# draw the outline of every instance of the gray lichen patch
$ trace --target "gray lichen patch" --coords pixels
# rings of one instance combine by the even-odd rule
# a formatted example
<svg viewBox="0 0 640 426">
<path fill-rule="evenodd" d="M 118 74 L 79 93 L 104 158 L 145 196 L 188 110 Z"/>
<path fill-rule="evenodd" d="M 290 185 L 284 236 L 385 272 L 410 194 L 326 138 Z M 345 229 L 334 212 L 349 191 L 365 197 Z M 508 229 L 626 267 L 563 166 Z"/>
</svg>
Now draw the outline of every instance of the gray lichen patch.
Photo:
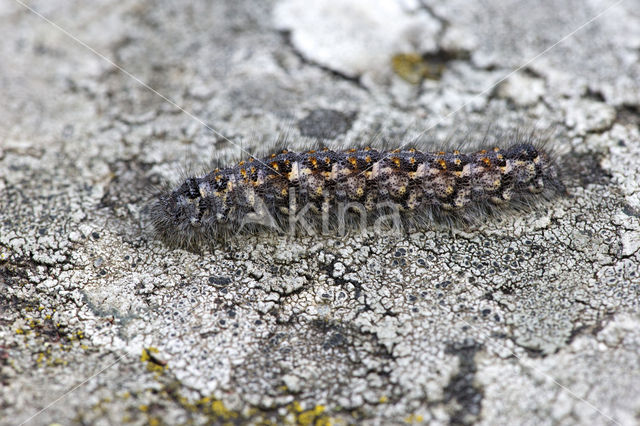
<svg viewBox="0 0 640 426">
<path fill-rule="evenodd" d="M 288 39 L 274 20 L 291 2 L 193 2 L 179 5 L 104 1 L 96 13 L 85 6 L 50 2 L 37 10 L 197 117 L 201 123 L 112 67 L 16 3 L 0 13 L 2 103 L 0 121 L 8 124 L 0 134 L 0 398 L 1 424 L 19 423 L 52 404 L 30 423 L 224 423 L 500 423 L 504 421 L 577 424 L 613 422 L 634 424 L 640 411 L 639 335 L 640 289 L 640 140 L 637 127 L 637 19 L 623 1 L 496 88 L 496 82 L 600 11 L 597 6 L 490 2 L 423 2 L 401 9 L 398 25 L 427 23 L 414 49 L 427 58 L 429 52 L 469 52 L 447 60 L 439 79 L 410 84 L 397 77 L 372 89 L 365 76 L 378 64 L 380 51 L 364 49 L 366 68 L 357 68 L 344 53 L 320 38 L 326 28 L 290 24 Z M 148 230 L 144 212 L 155 190 L 192 163 L 196 171 L 213 156 L 229 159 L 268 149 L 286 130 L 297 150 L 322 137 L 340 147 L 380 137 L 392 145 L 433 126 L 418 142 L 430 150 L 448 137 L 468 143 L 532 122 L 558 130 L 547 143 L 561 162 L 569 194 L 527 209 L 494 215 L 469 226 L 429 226 L 394 237 L 373 232 L 293 237 L 270 232 L 247 235 L 194 252 L 167 247 Z M 352 19 L 335 37 L 350 45 L 363 39 L 349 36 L 362 25 L 337 8 L 325 19 Z M 411 41 L 411 36 L 371 28 L 366 31 L 385 46 Z M 311 49 L 295 40 L 305 34 L 313 36 Z M 356 9 L 379 14 L 365 1 Z"/>
</svg>

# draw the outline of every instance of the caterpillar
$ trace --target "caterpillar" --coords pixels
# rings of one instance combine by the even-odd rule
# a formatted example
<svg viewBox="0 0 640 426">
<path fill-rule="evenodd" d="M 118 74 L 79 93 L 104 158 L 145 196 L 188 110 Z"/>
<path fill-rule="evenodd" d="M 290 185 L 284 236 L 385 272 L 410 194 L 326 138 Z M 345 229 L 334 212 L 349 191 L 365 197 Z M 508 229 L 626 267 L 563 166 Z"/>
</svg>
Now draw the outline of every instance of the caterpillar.
<svg viewBox="0 0 640 426">
<path fill-rule="evenodd" d="M 421 226 L 433 222 L 471 221 L 489 214 L 498 206 L 516 209 L 566 192 L 554 156 L 535 140 L 518 140 L 506 148 L 495 147 L 466 153 L 458 151 L 421 152 L 413 147 L 385 150 L 366 147 L 338 150 L 322 147 L 301 152 L 285 150 L 260 158 L 252 157 L 227 167 L 218 168 L 200 177 L 188 177 L 177 189 L 160 192 L 151 206 L 152 225 L 159 238 L 172 245 L 191 248 L 224 239 L 239 232 L 255 232 L 261 229 L 270 228 L 282 233 L 306 232 L 310 234 L 332 232 L 344 233 L 355 226 L 383 225 L 396 231 L 405 226 Z"/>
</svg>

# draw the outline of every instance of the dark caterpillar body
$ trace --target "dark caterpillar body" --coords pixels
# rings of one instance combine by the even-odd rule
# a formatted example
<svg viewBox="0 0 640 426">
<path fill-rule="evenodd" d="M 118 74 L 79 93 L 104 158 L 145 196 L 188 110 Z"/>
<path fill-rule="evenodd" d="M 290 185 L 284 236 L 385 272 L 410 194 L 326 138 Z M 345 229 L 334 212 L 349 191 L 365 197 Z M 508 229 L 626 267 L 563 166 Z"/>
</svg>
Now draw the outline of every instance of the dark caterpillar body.
<svg viewBox="0 0 640 426">
<path fill-rule="evenodd" d="M 400 213 L 403 221 L 420 222 L 471 218 L 497 205 L 523 205 L 541 196 L 545 198 L 564 190 L 554 160 L 542 149 L 529 142 L 516 144 L 504 149 L 496 148 L 469 153 L 451 152 L 421 152 L 414 149 L 384 151 L 368 148 L 337 151 L 326 148 L 304 152 L 283 151 L 260 159 L 253 158 L 223 169 L 217 169 L 202 177 L 188 178 L 177 190 L 160 195 L 152 209 L 154 228 L 163 239 L 181 246 L 193 246 L 223 237 L 241 230 L 251 231 L 261 227 L 272 227 L 281 231 L 294 230 L 299 225 L 318 224 L 322 220 L 323 228 L 343 228 L 337 221 L 353 214 L 365 215 L 367 224 L 379 217 L 384 207 Z"/>
</svg>

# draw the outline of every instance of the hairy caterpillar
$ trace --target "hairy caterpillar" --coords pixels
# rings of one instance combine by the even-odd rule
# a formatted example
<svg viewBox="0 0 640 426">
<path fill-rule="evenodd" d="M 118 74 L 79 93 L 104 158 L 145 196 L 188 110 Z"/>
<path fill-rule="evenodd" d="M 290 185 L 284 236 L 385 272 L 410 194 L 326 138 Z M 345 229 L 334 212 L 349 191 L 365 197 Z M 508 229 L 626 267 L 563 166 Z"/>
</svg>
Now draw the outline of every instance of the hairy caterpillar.
<svg viewBox="0 0 640 426">
<path fill-rule="evenodd" d="M 259 159 L 253 157 L 230 166 L 216 169 L 203 176 L 187 178 L 177 189 L 159 194 L 151 207 L 151 217 L 154 229 L 159 237 L 174 246 L 194 247 L 227 237 L 238 232 L 253 232 L 267 227 L 282 232 L 335 232 L 342 233 L 356 225 L 366 226 L 383 224 L 396 230 L 405 225 L 423 225 L 433 222 L 469 221 L 484 216 L 497 206 L 505 206 L 511 209 L 530 205 L 532 201 L 549 198 L 565 191 L 556 163 L 544 146 L 530 139 L 520 138 L 506 148 L 495 147 L 470 153 L 456 151 L 424 152 L 414 149 L 379 150 L 368 147 L 350 149 L 342 151 L 324 147 L 301 152 L 284 150 Z"/>
</svg>

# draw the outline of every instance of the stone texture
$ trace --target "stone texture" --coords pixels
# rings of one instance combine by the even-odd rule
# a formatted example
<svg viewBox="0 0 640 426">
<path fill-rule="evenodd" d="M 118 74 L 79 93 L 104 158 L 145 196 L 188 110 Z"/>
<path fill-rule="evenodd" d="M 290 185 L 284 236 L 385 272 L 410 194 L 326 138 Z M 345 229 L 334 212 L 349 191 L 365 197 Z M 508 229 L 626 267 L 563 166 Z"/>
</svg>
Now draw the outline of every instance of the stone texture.
<svg viewBox="0 0 640 426">
<path fill-rule="evenodd" d="M 0 88 L 0 346 L 0 424 L 60 424 L 276 422 L 280 423 L 585 424 L 637 424 L 640 418 L 640 113 L 640 26 L 637 1 L 618 2 L 591 23 L 581 26 L 614 3 L 602 1 L 540 2 L 507 1 L 381 2 L 377 11 L 371 2 L 325 2 L 303 10 L 304 20 L 295 22 L 297 1 L 157 2 L 138 0 L 86 2 L 32 1 L 28 5 L 83 42 L 79 43 L 15 1 L 0 4 Z M 181 177 L 180 169 L 210 167 L 209 158 L 237 158 L 248 152 L 266 150 L 285 132 L 293 148 L 309 146 L 320 136 L 341 147 L 378 137 L 399 144 L 420 133 L 425 150 L 447 138 L 481 140 L 488 128 L 495 134 L 530 125 L 554 131 L 548 145 L 561 159 L 570 196 L 529 211 L 499 215 L 470 228 L 429 228 L 394 239 L 367 233 L 344 237 L 253 235 L 198 253 L 170 249 L 152 237 L 143 213 L 153 188 Z M 429 65 L 443 66 L 440 76 L 411 84 L 394 73 L 391 55 L 416 52 Z M 361 31 L 367 17 L 378 16 L 385 6 L 403 19 L 366 27 L 366 33 L 385 49 L 367 48 Z M 346 43 L 367 57 L 359 69 L 339 49 Z M 113 66 L 81 43 L 115 62 Z M 413 32 L 415 22 L 429 24 Z"/>
</svg>

